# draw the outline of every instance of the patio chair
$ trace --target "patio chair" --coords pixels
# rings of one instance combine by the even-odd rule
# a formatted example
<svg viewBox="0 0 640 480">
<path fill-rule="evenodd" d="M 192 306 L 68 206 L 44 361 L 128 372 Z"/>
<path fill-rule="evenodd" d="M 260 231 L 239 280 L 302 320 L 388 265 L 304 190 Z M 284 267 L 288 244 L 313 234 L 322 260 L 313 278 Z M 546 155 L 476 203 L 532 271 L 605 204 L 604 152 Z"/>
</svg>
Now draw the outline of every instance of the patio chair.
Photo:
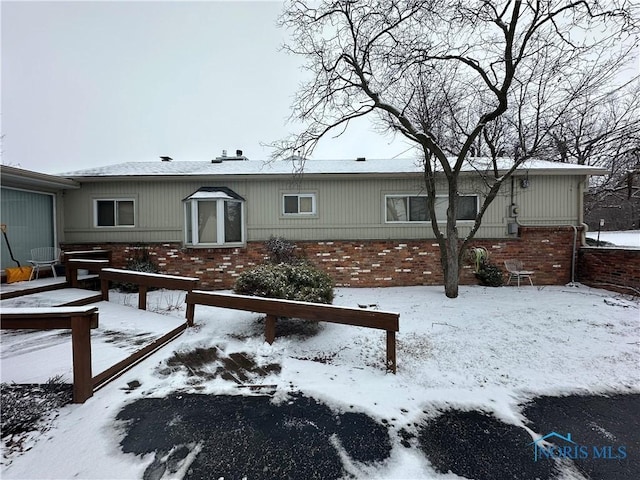
<svg viewBox="0 0 640 480">
<path fill-rule="evenodd" d="M 533 283 L 531 277 L 535 273 L 532 271 L 524 270 L 522 262 L 519 260 L 505 260 L 504 263 L 506 269 L 509 275 L 507 285 L 509 285 L 511 280 L 516 277 L 518 287 L 520 287 L 520 283 L 521 279 L 527 278 L 533 287 Z"/>
<path fill-rule="evenodd" d="M 60 248 L 54 247 L 40 247 L 31 249 L 31 258 L 29 262 L 33 267 L 29 280 L 33 279 L 35 274 L 35 280 L 39 277 L 40 268 L 45 267 L 51 268 L 54 278 L 57 278 L 57 274 L 54 265 L 58 264 L 61 252 Z"/>
</svg>

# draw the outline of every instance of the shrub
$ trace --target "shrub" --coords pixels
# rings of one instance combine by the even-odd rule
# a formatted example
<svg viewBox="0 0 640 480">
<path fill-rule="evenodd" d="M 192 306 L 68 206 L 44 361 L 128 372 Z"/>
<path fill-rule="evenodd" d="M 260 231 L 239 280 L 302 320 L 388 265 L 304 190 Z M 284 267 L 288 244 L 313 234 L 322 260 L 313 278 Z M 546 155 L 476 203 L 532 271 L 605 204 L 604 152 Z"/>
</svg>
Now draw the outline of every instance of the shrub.
<svg viewBox="0 0 640 480">
<path fill-rule="evenodd" d="M 238 278 L 233 291 L 239 294 L 252 295 L 263 297 L 331 304 L 334 298 L 333 287 L 333 282 L 329 275 L 306 261 L 294 264 L 289 263 L 269 264 L 263 264 L 242 273 Z"/>
<path fill-rule="evenodd" d="M 41 421 L 55 410 L 71 401 L 71 387 L 61 382 L 61 377 L 53 377 L 42 385 L 22 385 L 2 383 L 0 387 L 0 392 L 2 404 L 1 417 L 1 429 L 3 437 L 37 430 Z"/>
<path fill-rule="evenodd" d="M 295 244 L 281 237 L 271 236 L 265 243 L 265 248 L 269 257 L 269 261 L 274 264 L 285 263 L 293 264 L 300 262 L 295 252 Z"/>
<path fill-rule="evenodd" d="M 159 266 L 153 261 L 151 256 L 146 248 L 142 248 L 136 252 L 135 256 L 127 261 L 125 269 L 145 273 L 159 273 Z M 130 283 L 117 283 L 113 286 L 123 293 L 138 293 L 138 285 Z M 148 289 L 152 291 L 152 288 Z"/>
<path fill-rule="evenodd" d="M 479 271 L 476 274 L 476 276 L 479 280 L 481 285 L 487 286 L 496 287 L 502 286 L 504 282 L 504 278 L 503 271 L 497 266 L 493 264 L 489 263 L 483 263 L 480 267 Z"/>
</svg>

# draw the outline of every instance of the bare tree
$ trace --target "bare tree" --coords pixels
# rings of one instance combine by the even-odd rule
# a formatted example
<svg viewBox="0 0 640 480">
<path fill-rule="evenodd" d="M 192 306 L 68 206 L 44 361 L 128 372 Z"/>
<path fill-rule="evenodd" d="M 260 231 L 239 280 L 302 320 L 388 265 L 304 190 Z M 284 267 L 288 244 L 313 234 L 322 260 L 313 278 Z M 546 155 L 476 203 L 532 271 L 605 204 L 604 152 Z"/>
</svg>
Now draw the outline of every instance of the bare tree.
<svg viewBox="0 0 640 480">
<path fill-rule="evenodd" d="M 311 154 L 318 141 L 330 132 L 346 128 L 352 119 L 375 114 L 378 124 L 387 131 L 401 134 L 421 150 L 431 226 L 440 248 L 446 296 L 457 298 L 460 263 L 467 246 L 480 227 L 484 214 L 503 184 L 523 162 L 537 155 L 552 127 L 560 123 L 563 111 L 612 80 L 634 47 L 633 36 L 638 30 L 631 5 L 623 0 L 602 4 L 598 1 L 524 0 L 491 1 L 487 0 L 384 0 L 378 1 L 330 0 L 318 2 L 291 1 L 281 17 L 281 25 L 291 30 L 292 42 L 284 48 L 304 58 L 309 80 L 301 86 L 293 105 L 293 117 L 306 125 L 305 130 L 277 144 L 276 157 L 298 152 L 304 157 Z M 471 167 L 483 178 L 486 189 L 471 232 L 460 238 L 457 227 L 460 172 Z M 436 219 L 436 190 L 443 181 L 448 199 L 445 228 Z M 483 145 L 490 150 L 489 160 L 474 157 Z"/>
<path fill-rule="evenodd" d="M 552 160 L 583 165 L 604 167 L 610 171 L 608 175 L 593 180 L 590 192 L 596 196 L 610 192 L 626 179 L 628 172 L 638 168 L 638 158 L 636 152 L 640 151 L 640 77 L 635 77 L 631 81 L 612 91 L 585 96 L 580 103 L 563 113 L 561 121 L 549 132 L 548 145 L 546 156 Z"/>
</svg>

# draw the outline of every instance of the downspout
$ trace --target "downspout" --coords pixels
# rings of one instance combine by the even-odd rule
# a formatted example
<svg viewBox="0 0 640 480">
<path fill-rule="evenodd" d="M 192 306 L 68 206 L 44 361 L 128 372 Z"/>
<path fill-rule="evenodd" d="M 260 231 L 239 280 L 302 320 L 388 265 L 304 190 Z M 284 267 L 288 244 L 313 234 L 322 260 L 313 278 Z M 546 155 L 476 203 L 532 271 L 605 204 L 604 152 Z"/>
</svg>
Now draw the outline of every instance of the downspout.
<svg viewBox="0 0 640 480">
<path fill-rule="evenodd" d="M 514 210 L 514 216 L 516 224 L 520 227 L 569 227 L 573 228 L 574 232 L 573 244 L 571 260 L 571 281 L 567 286 L 578 286 L 575 281 L 575 262 L 577 246 L 578 229 L 576 225 L 570 224 L 529 224 L 529 225 L 521 223 L 518 218 L 519 213 L 519 209 Z M 581 210 L 583 202 L 580 196 L 583 192 L 583 181 L 578 182 L 578 220 L 584 231 L 589 227 L 582 222 L 582 214 Z"/>
</svg>

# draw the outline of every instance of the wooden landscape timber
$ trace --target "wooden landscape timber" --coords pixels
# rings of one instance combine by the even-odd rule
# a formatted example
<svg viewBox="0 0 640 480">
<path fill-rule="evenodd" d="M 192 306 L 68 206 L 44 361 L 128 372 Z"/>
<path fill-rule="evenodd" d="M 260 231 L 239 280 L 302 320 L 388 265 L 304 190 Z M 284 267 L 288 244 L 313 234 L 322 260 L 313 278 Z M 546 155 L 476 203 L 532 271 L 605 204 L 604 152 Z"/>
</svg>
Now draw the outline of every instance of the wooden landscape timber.
<svg viewBox="0 0 640 480">
<path fill-rule="evenodd" d="M 73 403 L 83 403 L 93 395 L 93 385 L 91 363 L 91 348 L 90 329 L 98 328 L 98 307 L 81 307 L 22 308 L 3 308 L 0 323 L 2 329 L 35 329 L 40 330 L 63 329 L 72 329 L 73 378 Z"/>
<path fill-rule="evenodd" d="M 148 288 L 163 288 L 171 290 L 180 290 L 190 292 L 197 286 L 199 279 L 195 277 L 184 277 L 150 273 L 119 269 L 109 268 L 103 268 L 100 272 L 100 277 L 102 298 L 105 302 L 109 300 L 109 286 L 110 282 L 130 283 L 137 285 L 139 290 L 138 308 L 142 310 L 146 310 Z"/>
<path fill-rule="evenodd" d="M 386 341 L 386 370 L 397 373 L 395 333 L 399 331 L 399 314 L 397 313 L 346 307 L 288 300 L 201 291 L 192 291 L 187 294 L 187 324 L 192 327 L 194 320 L 195 304 L 262 313 L 266 314 L 265 331 L 265 339 L 270 344 L 274 342 L 277 317 L 293 318 L 334 323 L 385 330 L 387 334 Z"/>
<path fill-rule="evenodd" d="M 96 249 L 94 250 L 89 250 L 67 251 L 63 252 L 63 262 L 65 266 L 65 274 L 67 281 L 72 288 L 78 288 L 79 284 L 78 279 L 78 269 L 84 269 L 97 274 L 102 268 L 109 267 L 112 261 L 112 251 L 105 249 Z"/>
</svg>

